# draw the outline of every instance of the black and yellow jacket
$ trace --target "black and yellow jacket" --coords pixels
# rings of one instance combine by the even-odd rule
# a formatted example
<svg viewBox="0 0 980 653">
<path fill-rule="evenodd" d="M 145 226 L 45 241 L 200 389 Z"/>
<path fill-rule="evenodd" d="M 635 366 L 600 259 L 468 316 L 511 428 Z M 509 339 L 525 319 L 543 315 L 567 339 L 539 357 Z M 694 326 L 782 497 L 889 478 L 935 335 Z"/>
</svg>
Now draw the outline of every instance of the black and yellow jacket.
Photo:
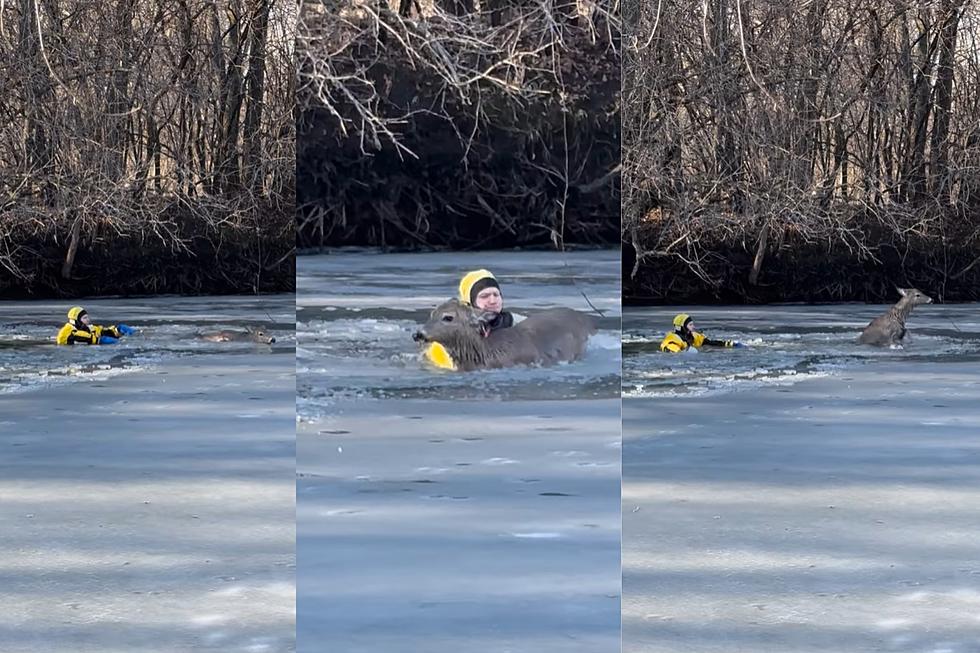
<svg viewBox="0 0 980 653">
<path fill-rule="evenodd" d="M 105 326 L 91 325 L 87 327 L 79 328 L 69 322 L 61 328 L 56 337 L 56 344 L 61 345 L 84 344 L 99 344 L 99 341 L 102 336 L 109 336 L 117 339 L 121 337 L 121 332 L 114 326 Z"/>
<path fill-rule="evenodd" d="M 488 328 L 491 332 L 502 328 L 508 328 L 513 326 L 515 322 L 513 314 L 506 311 L 501 311 L 493 320 L 487 323 Z"/>
<path fill-rule="evenodd" d="M 700 348 L 705 345 L 730 348 L 735 347 L 735 342 L 731 340 L 715 340 L 708 338 L 703 334 L 698 332 L 692 332 L 687 335 L 675 330 L 670 332 L 665 336 L 660 345 L 660 350 L 663 352 L 677 353 L 685 350 L 692 346 L 696 348 Z"/>
</svg>

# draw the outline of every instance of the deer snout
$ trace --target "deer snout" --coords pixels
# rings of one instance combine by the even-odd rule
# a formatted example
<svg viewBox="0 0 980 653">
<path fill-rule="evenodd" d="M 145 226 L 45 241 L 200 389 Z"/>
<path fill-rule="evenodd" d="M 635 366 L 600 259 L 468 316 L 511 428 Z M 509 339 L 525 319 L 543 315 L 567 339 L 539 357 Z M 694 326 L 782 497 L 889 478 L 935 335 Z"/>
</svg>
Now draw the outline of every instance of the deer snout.
<svg viewBox="0 0 980 653">
<path fill-rule="evenodd" d="M 423 330 L 419 330 L 414 333 L 412 337 L 414 342 L 423 342 L 427 340 L 427 338 Z"/>
<path fill-rule="evenodd" d="M 272 344 L 276 342 L 276 338 L 274 337 L 270 337 L 267 342 L 268 344 Z"/>
</svg>

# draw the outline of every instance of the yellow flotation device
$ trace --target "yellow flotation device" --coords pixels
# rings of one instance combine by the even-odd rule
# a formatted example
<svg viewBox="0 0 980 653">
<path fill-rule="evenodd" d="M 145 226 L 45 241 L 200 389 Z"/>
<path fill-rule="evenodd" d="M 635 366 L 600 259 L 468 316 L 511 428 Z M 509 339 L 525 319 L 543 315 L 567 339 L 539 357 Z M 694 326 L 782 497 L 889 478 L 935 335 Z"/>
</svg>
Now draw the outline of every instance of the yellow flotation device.
<svg viewBox="0 0 980 653">
<path fill-rule="evenodd" d="M 438 342 L 432 342 L 424 349 L 423 354 L 425 359 L 437 367 L 443 369 L 456 371 L 457 367 L 452 357 L 443 345 Z"/>
</svg>

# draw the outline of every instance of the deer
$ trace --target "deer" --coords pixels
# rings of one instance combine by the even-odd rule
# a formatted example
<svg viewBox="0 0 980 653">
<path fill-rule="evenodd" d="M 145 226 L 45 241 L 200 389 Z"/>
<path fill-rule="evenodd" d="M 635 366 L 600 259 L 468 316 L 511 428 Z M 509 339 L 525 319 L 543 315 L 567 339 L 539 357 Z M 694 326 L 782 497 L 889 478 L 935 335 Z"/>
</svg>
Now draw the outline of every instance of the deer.
<svg viewBox="0 0 980 653">
<path fill-rule="evenodd" d="M 198 338 L 210 342 L 252 342 L 264 344 L 272 344 L 276 342 L 275 337 L 269 336 L 263 329 L 254 329 L 250 327 L 246 327 L 244 332 L 228 330 L 223 330 L 215 332 L 210 332 L 198 334 Z"/>
<path fill-rule="evenodd" d="M 477 309 L 454 298 L 441 304 L 433 310 L 428 321 L 412 337 L 417 343 L 440 343 L 452 358 L 456 369 L 463 371 L 509 367 L 517 365 L 549 365 L 577 360 L 583 356 L 590 336 L 596 333 L 597 329 L 594 318 L 586 314 L 566 308 L 549 309 L 533 314 L 511 327 L 491 331 L 487 325 L 497 314 Z"/>
<path fill-rule="evenodd" d="M 872 320 L 864 329 L 858 339 L 859 344 L 887 347 L 901 346 L 907 331 L 905 323 L 909 315 L 916 305 L 933 303 L 933 299 L 916 288 L 896 288 L 901 295 L 901 299 L 885 313 Z"/>
</svg>

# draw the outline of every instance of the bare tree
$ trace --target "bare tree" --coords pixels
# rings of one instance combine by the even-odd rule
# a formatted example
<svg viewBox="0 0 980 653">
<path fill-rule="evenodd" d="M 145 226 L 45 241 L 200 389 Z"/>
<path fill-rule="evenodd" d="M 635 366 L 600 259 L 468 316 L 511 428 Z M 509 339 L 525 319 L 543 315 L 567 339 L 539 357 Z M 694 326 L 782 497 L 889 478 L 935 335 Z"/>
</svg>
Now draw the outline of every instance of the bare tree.
<svg viewBox="0 0 980 653">
<path fill-rule="evenodd" d="M 294 71 L 295 5 L 277 0 L 230 0 L 218 3 L 207 0 L 110 0 L 106 2 L 20 0 L 0 6 L 0 267 L 10 276 L 0 278 L 0 293 L 7 288 L 92 289 L 87 283 L 112 289 L 147 288 L 251 288 L 262 275 L 286 277 L 291 263 L 294 190 Z M 140 251 L 180 262 L 138 269 Z M 117 275 L 92 273 L 111 255 Z M 216 260 L 213 251 L 237 249 L 240 257 Z"/>
<path fill-rule="evenodd" d="M 684 296 L 741 298 L 874 297 L 886 295 L 890 279 L 907 275 L 934 283 L 952 296 L 975 297 L 980 266 L 970 267 L 980 254 L 977 159 L 980 137 L 975 116 L 980 104 L 980 15 L 971 0 L 938 0 L 920 5 L 866 0 L 814 0 L 801 9 L 796 3 L 707 0 L 692 11 L 690 3 L 660 0 L 649 3 L 630 2 L 624 56 L 624 193 L 622 238 L 631 264 L 627 292 L 650 297 Z"/>
<path fill-rule="evenodd" d="M 524 1 L 432 2 L 361 0 L 304 1 L 298 34 L 300 135 L 298 156 L 300 236 L 303 243 L 350 242 L 419 247 L 480 247 L 507 244 L 615 241 L 617 232 L 619 155 L 618 94 L 620 75 L 618 8 L 613 0 L 602 0 L 583 8 L 568 2 L 545 3 Z"/>
</svg>

